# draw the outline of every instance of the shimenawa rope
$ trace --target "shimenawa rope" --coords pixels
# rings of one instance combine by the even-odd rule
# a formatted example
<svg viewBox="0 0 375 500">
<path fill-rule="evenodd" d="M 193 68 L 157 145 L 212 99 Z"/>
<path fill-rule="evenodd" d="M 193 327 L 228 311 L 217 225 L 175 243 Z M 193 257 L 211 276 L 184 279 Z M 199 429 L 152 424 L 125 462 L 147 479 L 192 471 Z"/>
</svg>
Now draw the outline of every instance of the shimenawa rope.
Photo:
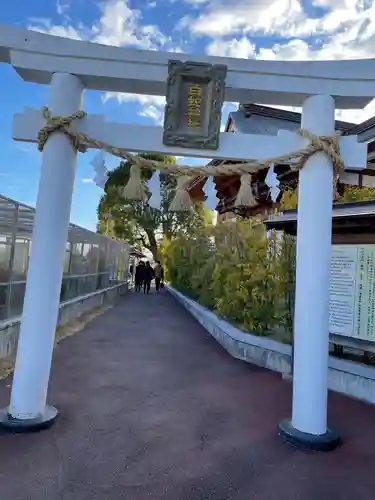
<svg viewBox="0 0 375 500">
<path fill-rule="evenodd" d="M 255 202 L 251 186 L 251 173 L 255 173 L 259 168 L 280 163 L 290 163 L 291 168 L 297 170 L 301 169 L 309 158 L 317 152 L 323 152 L 331 159 L 333 166 L 333 188 L 335 194 L 338 171 L 343 168 L 343 163 L 340 157 L 339 142 L 339 136 L 328 137 L 324 136 L 316 136 L 303 129 L 298 130 L 299 135 L 311 141 L 306 147 L 287 154 L 258 161 L 245 161 L 241 163 L 218 165 L 193 166 L 174 164 L 169 164 L 144 158 L 130 153 L 124 149 L 114 147 L 104 142 L 90 137 L 86 133 L 74 131 L 71 127 L 72 122 L 88 115 L 83 111 L 78 111 L 66 117 L 58 116 L 52 116 L 47 106 L 42 108 L 45 123 L 38 135 L 38 150 L 42 151 L 49 137 L 53 132 L 60 131 L 67 135 L 76 149 L 81 152 L 86 152 L 88 147 L 100 149 L 128 161 L 132 164 L 129 182 L 124 188 L 123 195 L 126 199 L 145 200 L 146 196 L 141 179 L 141 169 L 157 170 L 174 175 L 184 177 L 178 182 L 175 196 L 169 208 L 173 211 L 184 211 L 193 209 L 189 193 L 192 183 L 196 185 L 196 177 L 206 178 L 210 176 L 222 176 L 241 175 L 241 186 L 236 201 L 236 206 L 253 206 Z"/>
</svg>

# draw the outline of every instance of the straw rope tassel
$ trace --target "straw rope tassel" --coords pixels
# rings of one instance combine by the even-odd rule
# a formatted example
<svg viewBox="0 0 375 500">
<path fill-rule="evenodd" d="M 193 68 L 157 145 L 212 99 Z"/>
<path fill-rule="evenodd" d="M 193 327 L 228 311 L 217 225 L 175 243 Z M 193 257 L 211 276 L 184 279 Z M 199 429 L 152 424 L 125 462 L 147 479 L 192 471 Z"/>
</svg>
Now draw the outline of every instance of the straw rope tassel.
<svg viewBox="0 0 375 500">
<path fill-rule="evenodd" d="M 256 204 L 251 185 L 251 174 L 242 174 L 241 179 L 241 183 L 240 188 L 236 197 L 235 206 L 248 206 L 252 207 Z"/>
<path fill-rule="evenodd" d="M 137 164 L 133 164 L 130 169 L 130 173 L 128 182 L 124 188 L 122 194 L 124 198 L 130 200 L 143 201 L 145 198 L 145 192 L 142 184 L 141 177 L 141 169 Z"/>
<path fill-rule="evenodd" d="M 193 204 L 189 194 L 188 189 L 190 178 L 189 176 L 177 176 L 177 186 L 175 195 L 170 205 L 169 211 L 174 212 L 193 212 Z"/>
<path fill-rule="evenodd" d="M 331 148 L 333 152 L 337 155 L 336 161 L 332 161 L 333 175 L 333 201 L 336 201 L 339 195 L 338 190 L 338 186 L 340 170 L 344 169 L 344 165 L 341 159 L 340 154 L 340 147 L 339 136 L 336 135 L 335 137 L 331 139 Z M 327 155 L 332 158 L 333 155 Z"/>
</svg>

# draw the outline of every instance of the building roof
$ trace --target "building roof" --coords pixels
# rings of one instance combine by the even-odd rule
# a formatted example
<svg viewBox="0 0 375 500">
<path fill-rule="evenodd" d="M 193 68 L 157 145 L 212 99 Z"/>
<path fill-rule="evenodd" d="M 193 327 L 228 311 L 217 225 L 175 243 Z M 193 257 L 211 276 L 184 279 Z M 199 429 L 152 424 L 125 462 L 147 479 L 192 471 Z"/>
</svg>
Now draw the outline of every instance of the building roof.
<svg viewBox="0 0 375 500">
<path fill-rule="evenodd" d="M 333 231 L 338 233 L 351 232 L 355 230 L 360 230 L 365 233 L 369 232 L 374 233 L 375 221 L 375 200 L 373 201 L 350 202 L 344 203 L 338 203 L 334 204 L 332 209 Z M 298 210 L 285 210 L 279 214 L 268 217 L 264 222 L 267 228 L 277 230 L 284 231 L 289 234 L 293 235 L 297 235 L 297 222 Z"/>
<path fill-rule="evenodd" d="M 277 108 L 250 103 L 248 104 L 240 104 L 237 112 L 229 114 L 232 115 L 236 114 L 236 118 L 238 119 L 237 113 L 242 115 L 245 119 L 245 120 L 249 118 L 254 115 L 269 118 L 295 123 L 299 125 L 301 122 L 301 113 L 291 111 Z M 335 125 L 336 130 L 343 132 L 347 132 L 352 129 L 356 127 L 356 124 L 344 121 L 336 120 Z"/>
</svg>

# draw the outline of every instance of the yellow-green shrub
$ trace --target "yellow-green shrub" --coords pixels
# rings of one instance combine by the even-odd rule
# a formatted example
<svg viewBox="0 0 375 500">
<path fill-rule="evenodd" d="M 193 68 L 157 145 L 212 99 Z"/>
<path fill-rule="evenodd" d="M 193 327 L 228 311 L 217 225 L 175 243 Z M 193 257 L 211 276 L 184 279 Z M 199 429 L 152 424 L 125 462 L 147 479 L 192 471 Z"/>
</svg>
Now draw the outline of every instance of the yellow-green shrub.
<svg viewBox="0 0 375 500">
<path fill-rule="evenodd" d="M 294 243 L 291 239 L 271 234 L 267 236 L 264 226 L 256 221 L 229 221 L 214 227 L 193 230 L 191 234 L 178 237 L 164 246 L 163 253 L 167 276 L 172 285 L 182 292 L 247 330 L 261 334 L 266 334 L 280 326 L 290 327 L 293 306 L 294 254 Z"/>
<path fill-rule="evenodd" d="M 357 202 L 375 200 L 375 189 L 371 187 L 349 186 L 345 186 L 343 194 L 336 197 L 335 202 L 336 203 Z M 298 205 L 298 188 L 293 189 L 289 188 L 284 190 L 282 194 L 280 205 L 281 210 L 285 210 L 296 209 Z"/>
<path fill-rule="evenodd" d="M 210 239 L 211 235 L 209 229 L 198 229 L 187 235 L 180 235 L 163 247 L 163 253 L 167 279 L 183 293 L 196 300 L 198 300 L 208 307 L 212 307 L 213 302 L 210 297 L 208 283 L 210 282 L 212 271 L 211 267 L 214 262 L 214 249 Z"/>
</svg>

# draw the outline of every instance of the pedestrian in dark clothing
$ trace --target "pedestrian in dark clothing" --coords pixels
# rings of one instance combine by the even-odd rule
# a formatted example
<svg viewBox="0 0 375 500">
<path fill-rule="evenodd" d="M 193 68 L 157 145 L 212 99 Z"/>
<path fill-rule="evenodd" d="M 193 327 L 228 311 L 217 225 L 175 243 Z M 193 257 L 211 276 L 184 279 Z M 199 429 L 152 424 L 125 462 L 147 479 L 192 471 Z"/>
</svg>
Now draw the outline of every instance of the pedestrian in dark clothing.
<svg viewBox="0 0 375 500">
<path fill-rule="evenodd" d="M 163 267 L 160 262 L 161 261 L 157 261 L 155 267 L 154 266 L 155 285 L 156 290 L 158 293 L 160 289 L 164 279 L 164 271 Z"/>
<path fill-rule="evenodd" d="M 145 275 L 145 263 L 141 260 L 137 266 L 136 265 L 135 278 L 135 290 L 136 292 L 140 292 L 142 286 L 144 281 Z"/>
<path fill-rule="evenodd" d="M 150 290 L 151 282 L 154 277 L 154 271 L 149 262 L 147 261 L 145 266 L 144 275 L 143 287 L 144 293 L 150 294 Z"/>
</svg>

